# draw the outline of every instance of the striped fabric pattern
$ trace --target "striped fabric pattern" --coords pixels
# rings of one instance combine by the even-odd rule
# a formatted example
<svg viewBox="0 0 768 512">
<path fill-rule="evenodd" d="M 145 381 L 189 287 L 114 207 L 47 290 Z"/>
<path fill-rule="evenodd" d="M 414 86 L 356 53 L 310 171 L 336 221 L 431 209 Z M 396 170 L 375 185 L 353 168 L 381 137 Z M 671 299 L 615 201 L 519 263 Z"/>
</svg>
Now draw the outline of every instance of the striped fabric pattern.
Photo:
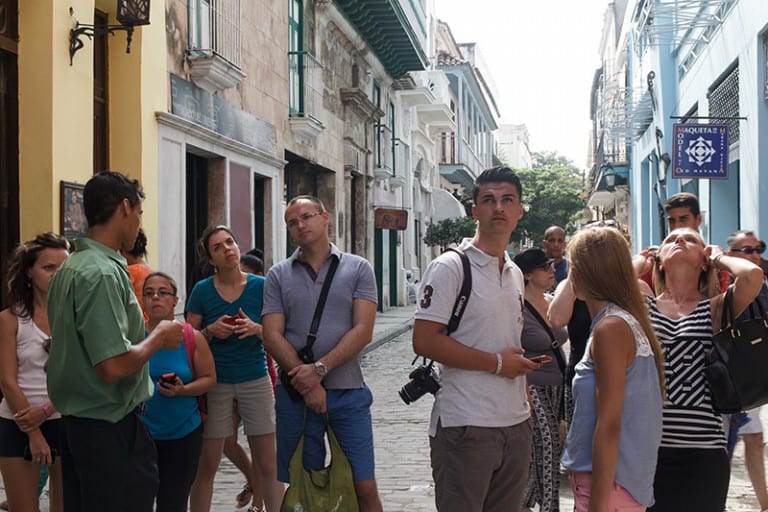
<svg viewBox="0 0 768 512">
<path fill-rule="evenodd" d="M 661 446 L 675 448 L 725 448 L 725 439 L 721 416 L 713 411 L 710 390 L 704 374 L 705 355 L 712 345 L 712 325 L 709 299 L 702 299 L 691 314 L 678 319 L 672 319 L 659 312 L 655 298 L 649 298 L 648 302 L 651 321 L 663 349 L 665 361 L 666 395 L 663 413 L 663 430 Z"/>
</svg>

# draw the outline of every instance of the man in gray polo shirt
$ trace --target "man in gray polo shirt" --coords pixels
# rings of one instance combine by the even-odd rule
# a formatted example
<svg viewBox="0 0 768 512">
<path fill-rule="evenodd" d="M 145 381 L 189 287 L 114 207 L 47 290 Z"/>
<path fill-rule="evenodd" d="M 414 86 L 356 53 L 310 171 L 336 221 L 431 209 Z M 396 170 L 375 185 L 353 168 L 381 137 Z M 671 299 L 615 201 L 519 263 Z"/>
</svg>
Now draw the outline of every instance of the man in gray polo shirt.
<svg viewBox="0 0 768 512">
<path fill-rule="evenodd" d="M 524 280 L 520 270 L 507 255 L 506 246 L 523 212 L 521 201 L 522 189 L 519 177 L 509 168 L 495 167 L 486 170 L 477 178 L 474 190 L 472 212 L 477 224 L 475 237 L 462 241 L 460 248 L 469 258 L 472 275 L 472 290 L 459 326 L 449 337 L 445 331 L 463 280 L 462 264 L 457 253 L 447 252 L 432 261 L 424 273 L 419 292 L 413 334 L 413 346 L 416 353 L 441 363 L 442 388 L 436 393 L 429 428 L 431 456 L 437 509 L 441 512 L 470 511 L 498 512 L 519 510 L 528 476 L 532 438 L 526 394 L 526 375 L 539 367 L 542 363 L 522 357 L 521 341 Z"/>
<path fill-rule="evenodd" d="M 306 406 L 304 458 L 307 469 L 324 468 L 325 452 L 323 440 L 326 412 L 335 434 L 352 467 L 357 496 L 361 512 L 382 512 L 374 474 L 373 436 L 370 409 L 372 394 L 364 382 L 360 363 L 362 349 L 371 341 L 377 304 L 377 293 L 373 271 L 368 261 L 356 255 L 342 252 L 329 241 L 328 228 L 330 214 L 319 199 L 311 196 L 298 196 L 288 203 L 285 215 L 286 225 L 293 240 L 299 247 L 289 258 L 272 267 L 266 278 L 262 316 L 264 345 L 288 377 L 292 386 L 301 396 L 291 396 L 282 383 L 277 387 L 276 416 L 278 479 L 288 483 L 288 464 L 301 436 Z M 316 305 L 333 260 L 338 260 L 338 266 L 332 280 L 312 351 L 314 362 L 304 363 L 297 354 L 306 344 Z"/>
</svg>

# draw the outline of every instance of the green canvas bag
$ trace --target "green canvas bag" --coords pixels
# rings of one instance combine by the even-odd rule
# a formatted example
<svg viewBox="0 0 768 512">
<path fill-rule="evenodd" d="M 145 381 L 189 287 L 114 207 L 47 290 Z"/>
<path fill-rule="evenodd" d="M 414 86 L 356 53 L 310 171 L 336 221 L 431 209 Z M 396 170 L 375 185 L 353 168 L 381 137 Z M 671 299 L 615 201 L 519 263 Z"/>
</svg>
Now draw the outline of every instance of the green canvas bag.
<svg viewBox="0 0 768 512">
<path fill-rule="evenodd" d="M 326 427 L 330 448 L 331 460 L 328 466 L 319 470 L 306 470 L 303 465 L 304 432 L 302 434 L 295 451 L 290 460 L 288 469 L 290 482 L 282 503 L 281 512 L 359 512 L 358 504 L 355 490 L 352 469 L 348 459 L 342 450 L 330 425 L 326 414 Z"/>
</svg>

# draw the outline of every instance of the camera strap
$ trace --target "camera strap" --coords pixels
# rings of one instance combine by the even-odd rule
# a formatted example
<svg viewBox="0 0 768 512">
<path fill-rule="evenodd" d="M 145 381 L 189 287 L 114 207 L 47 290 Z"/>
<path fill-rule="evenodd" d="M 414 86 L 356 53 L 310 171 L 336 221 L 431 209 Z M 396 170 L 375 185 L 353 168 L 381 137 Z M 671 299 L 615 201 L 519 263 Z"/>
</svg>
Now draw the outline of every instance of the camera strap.
<svg viewBox="0 0 768 512">
<path fill-rule="evenodd" d="M 339 263 L 339 257 L 332 257 L 332 260 L 324 281 L 317 304 L 315 309 L 313 318 L 307 338 L 307 343 L 303 350 L 311 350 L 312 347 L 317 337 L 317 333 L 322 315 L 326 302 L 330 286 Z"/>
<path fill-rule="evenodd" d="M 461 250 L 457 248 L 448 248 L 445 252 L 451 251 L 457 253 L 461 259 L 463 270 L 463 279 L 462 286 L 454 304 L 449 322 L 446 328 L 446 334 L 450 334 L 457 329 L 465 310 L 471 294 L 472 286 L 472 279 L 470 263 L 467 255 Z"/>
<path fill-rule="evenodd" d="M 563 375 L 565 375 L 566 365 L 560 345 L 553 333 L 550 327 L 547 323 L 541 316 L 535 308 L 529 301 L 525 300 L 524 302 L 526 307 L 545 330 L 549 336 L 551 341 L 550 347 L 554 354 L 560 370 Z"/>
</svg>

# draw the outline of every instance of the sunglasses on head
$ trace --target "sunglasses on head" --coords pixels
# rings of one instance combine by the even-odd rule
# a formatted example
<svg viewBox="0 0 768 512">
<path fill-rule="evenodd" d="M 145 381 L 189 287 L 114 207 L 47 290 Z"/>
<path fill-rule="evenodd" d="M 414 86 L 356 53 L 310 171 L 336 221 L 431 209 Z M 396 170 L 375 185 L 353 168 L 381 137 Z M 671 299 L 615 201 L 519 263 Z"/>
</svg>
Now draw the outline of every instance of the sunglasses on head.
<svg viewBox="0 0 768 512">
<path fill-rule="evenodd" d="M 746 246 L 739 249 L 731 249 L 732 251 L 737 252 L 741 252 L 748 255 L 755 253 L 760 254 L 764 253 L 766 249 L 766 244 L 764 241 L 760 241 L 756 247 Z"/>
</svg>

